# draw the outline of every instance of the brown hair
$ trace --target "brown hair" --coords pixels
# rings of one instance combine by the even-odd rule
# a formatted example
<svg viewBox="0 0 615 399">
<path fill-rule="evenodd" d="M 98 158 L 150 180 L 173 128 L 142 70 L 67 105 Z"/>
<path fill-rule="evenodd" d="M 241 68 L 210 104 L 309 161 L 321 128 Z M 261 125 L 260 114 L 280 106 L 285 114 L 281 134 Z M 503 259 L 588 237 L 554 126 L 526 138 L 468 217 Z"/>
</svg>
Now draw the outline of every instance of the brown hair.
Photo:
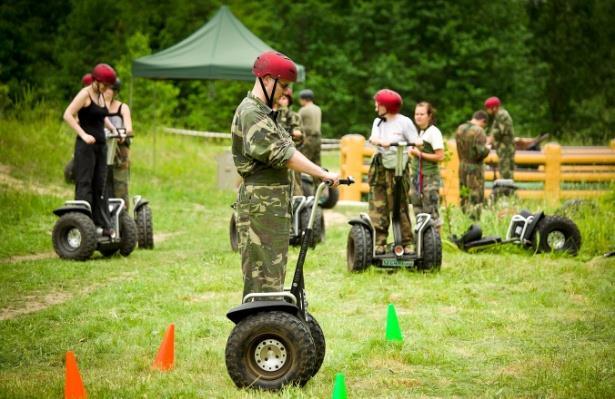
<svg viewBox="0 0 615 399">
<path fill-rule="evenodd" d="M 424 107 L 427 109 L 427 113 L 430 117 L 429 124 L 434 124 L 435 122 L 436 111 L 437 111 L 432 105 L 432 104 L 426 101 L 422 101 L 418 103 L 417 103 L 416 107 Z"/>
</svg>

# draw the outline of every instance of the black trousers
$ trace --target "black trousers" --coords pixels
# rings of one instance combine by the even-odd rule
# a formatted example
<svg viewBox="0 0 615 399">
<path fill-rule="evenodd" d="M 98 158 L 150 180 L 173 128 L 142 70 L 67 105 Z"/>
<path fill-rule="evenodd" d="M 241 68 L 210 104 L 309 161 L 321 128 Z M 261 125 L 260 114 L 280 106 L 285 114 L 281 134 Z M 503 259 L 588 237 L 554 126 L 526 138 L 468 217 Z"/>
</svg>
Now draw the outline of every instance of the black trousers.
<svg viewBox="0 0 615 399">
<path fill-rule="evenodd" d="M 76 184 L 75 195 L 75 200 L 85 200 L 90 204 L 95 225 L 107 229 L 112 227 L 108 204 L 108 199 L 105 188 L 107 169 L 106 161 L 107 153 L 107 147 L 105 143 L 86 144 L 83 140 L 77 137 L 75 146 L 74 161 L 74 168 Z"/>
</svg>

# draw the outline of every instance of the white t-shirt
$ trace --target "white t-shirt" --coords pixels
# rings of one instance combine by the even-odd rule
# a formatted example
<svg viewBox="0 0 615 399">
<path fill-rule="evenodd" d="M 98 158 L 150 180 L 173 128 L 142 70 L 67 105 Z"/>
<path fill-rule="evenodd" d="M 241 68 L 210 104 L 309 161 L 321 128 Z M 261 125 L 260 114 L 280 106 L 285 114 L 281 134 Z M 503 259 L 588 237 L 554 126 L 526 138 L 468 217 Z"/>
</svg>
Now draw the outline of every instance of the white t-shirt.
<svg viewBox="0 0 615 399">
<path fill-rule="evenodd" d="M 443 138 L 441 131 L 435 126 L 431 124 L 425 131 L 421 130 L 419 134 L 420 139 L 426 142 L 430 143 L 434 151 L 440 149 L 444 149 Z"/>
<path fill-rule="evenodd" d="M 411 119 L 401 114 L 397 114 L 388 120 L 384 121 L 378 125 L 381 120 L 379 117 L 374 119 L 370 140 L 376 138 L 380 140 L 385 140 L 389 142 L 397 142 L 404 141 L 408 143 L 416 143 L 418 140 L 418 133 Z M 379 153 L 385 153 L 385 149 L 378 146 L 377 149 Z M 396 151 L 392 148 L 389 148 L 388 151 Z"/>
</svg>

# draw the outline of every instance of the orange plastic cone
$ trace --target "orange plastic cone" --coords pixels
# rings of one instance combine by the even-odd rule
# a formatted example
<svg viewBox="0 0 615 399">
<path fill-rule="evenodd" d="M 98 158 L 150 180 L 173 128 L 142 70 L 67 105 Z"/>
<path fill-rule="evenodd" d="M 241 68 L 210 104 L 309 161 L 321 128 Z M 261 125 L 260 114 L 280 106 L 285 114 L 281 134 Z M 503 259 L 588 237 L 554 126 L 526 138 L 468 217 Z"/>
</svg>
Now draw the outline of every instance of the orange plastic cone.
<svg viewBox="0 0 615 399">
<path fill-rule="evenodd" d="M 152 366 L 153 368 L 158 370 L 165 371 L 169 370 L 173 368 L 174 360 L 174 325 L 172 322 L 167 329 L 161 345 L 157 355 Z"/>
<path fill-rule="evenodd" d="M 66 352 L 66 369 L 65 380 L 64 399 L 83 399 L 87 398 L 87 394 L 82 381 L 78 368 L 74 353 L 71 351 Z"/>
</svg>

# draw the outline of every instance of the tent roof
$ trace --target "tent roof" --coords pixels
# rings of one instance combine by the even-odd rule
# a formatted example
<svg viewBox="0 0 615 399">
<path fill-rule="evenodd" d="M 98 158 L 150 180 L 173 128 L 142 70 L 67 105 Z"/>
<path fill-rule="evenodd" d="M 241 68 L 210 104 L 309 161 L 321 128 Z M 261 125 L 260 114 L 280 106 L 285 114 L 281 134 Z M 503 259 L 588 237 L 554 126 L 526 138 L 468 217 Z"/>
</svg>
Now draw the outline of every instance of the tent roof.
<svg viewBox="0 0 615 399">
<path fill-rule="evenodd" d="M 263 52 L 272 49 L 246 28 L 231 12 L 227 6 L 222 6 L 213 18 L 205 25 L 187 38 L 171 47 L 157 53 L 137 59 L 133 63 L 133 76 L 156 79 L 216 79 L 239 80 L 253 80 L 254 76 L 251 71 L 254 60 Z M 299 81 L 303 81 L 305 77 L 305 71 L 303 66 L 297 64 Z"/>
</svg>

